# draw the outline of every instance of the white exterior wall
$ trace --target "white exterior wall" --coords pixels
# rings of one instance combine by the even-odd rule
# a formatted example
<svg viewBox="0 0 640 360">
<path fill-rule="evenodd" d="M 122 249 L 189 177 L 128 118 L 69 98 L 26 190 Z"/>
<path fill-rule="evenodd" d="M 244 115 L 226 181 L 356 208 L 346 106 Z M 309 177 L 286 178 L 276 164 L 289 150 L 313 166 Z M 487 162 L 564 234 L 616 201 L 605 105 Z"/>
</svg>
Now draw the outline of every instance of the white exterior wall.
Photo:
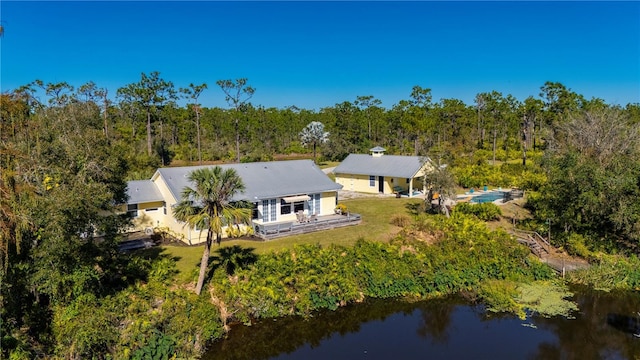
<svg viewBox="0 0 640 360">
<path fill-rule="evenodd" d="M 265 221 L 265 213 L 269 210 L 271 205 L 269 205 L 265 208 L 262 200 L 258 202 L 258 219 L 254 219 L 253 221 L 258 224 L 263 224 L 285 222 L 293 222 L 297 221 L 296 211 L 293 208 L 293 203 L 291 204 L 292 208 L 290 214 L 282 214 L 281 209 L 282 203 L 280 198 L 276 198 L 276 220 Z M 321 216 L 326 215 L 333 214 L 336 204 L 336 200 L 335 200 L 337 192 L 331 190 L 331 192 L 320 193 L 320 211 L 317 215 Z M 309 215 L 313 213 L 312 204 L 312 200 L 304 201 L 304 214 Z M 315 194 L 309 194 L 309 196 L 313 196 Z"/>
</svg>

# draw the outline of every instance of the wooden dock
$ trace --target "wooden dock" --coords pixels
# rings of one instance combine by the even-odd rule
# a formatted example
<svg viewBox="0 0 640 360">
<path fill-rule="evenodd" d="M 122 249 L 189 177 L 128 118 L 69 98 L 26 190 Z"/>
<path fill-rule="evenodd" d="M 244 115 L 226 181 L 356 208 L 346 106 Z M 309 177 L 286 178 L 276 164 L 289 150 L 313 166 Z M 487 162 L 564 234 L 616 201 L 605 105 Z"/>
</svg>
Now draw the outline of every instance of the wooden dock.
<svg viewBox="0 0 640 360">
<path fill-rule="evenodd" d="M 533 254 L 540 258 L 540 260 L 548 265 L 552 268 L 559 274 L 563 276 L 567 272 L 585 268 L 589 266 L 587 262 L 583 260 L 560 255 L 553 251 L 554 249 L 546 239 L 536 232 L 517 229 L 513 229 L 508 232 L 516 238 L 518 242 L 527 245 Z"/>
</svg>

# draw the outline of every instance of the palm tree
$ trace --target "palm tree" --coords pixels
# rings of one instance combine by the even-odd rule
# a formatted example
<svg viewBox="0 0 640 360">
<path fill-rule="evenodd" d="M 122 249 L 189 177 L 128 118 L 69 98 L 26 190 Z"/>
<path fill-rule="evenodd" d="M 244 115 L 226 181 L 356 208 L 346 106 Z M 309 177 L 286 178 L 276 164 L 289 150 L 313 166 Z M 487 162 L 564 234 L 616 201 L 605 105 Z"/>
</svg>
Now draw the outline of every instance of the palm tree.
<svg viewBox="0 0 640 360">
<path fill-rule="evenodd" d="M 207 236 L 200 267 L 200 271 L 195 293 L 200 294 L 202 289 L 210 255 L 211 245 L 215 234 L 217 244 L 221 242 L 223 226 L 242 223 L 249 224 L 251 217 L 251 210 L 231 200 L 235 195 L 244 191 L 245 187 L 240 177 L 234 169 L 223 169 L 218 166 L 210 168 L 203 168 L 192 171 L 188 177 L 189 181 L 194 184 L 195 188 L 187 186 L 183 189 L 181 201 L 177 204 L 173 212 L 176 219 L 185 222 L 185 226 L 207 230 Z"/>
</svg>

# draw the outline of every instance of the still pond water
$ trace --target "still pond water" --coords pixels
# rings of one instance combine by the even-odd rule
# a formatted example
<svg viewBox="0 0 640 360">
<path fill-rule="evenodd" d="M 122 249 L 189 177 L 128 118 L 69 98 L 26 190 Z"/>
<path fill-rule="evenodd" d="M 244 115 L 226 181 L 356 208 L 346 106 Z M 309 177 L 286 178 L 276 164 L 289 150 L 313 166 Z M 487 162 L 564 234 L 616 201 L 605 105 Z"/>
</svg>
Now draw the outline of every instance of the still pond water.
<svg viewBox="0 0 640 360">
<path fill-rule="evenodd" d="M 617 294 L 575 289 L 574 299 L 580 310 L 574 314 L 574 319 L 538 317 L 534 315 L 523 321 L 513 316 L 487 313 L 481 305 L 472 305 L 460 298 L 444 299 L 413 303 L 399 301 L 375 300 L 339 309 L 333 312 L 322 312 L 309 319 L 290 317 L 262 321 L 249 327 L 235 326 L 226 340 L 213 344 L 203 358 L 207 360 L 224 359 L 407 359 L 640 359 L 640 338 L 633 334 L 640 332 L 640 293 Z"/>
</svg>

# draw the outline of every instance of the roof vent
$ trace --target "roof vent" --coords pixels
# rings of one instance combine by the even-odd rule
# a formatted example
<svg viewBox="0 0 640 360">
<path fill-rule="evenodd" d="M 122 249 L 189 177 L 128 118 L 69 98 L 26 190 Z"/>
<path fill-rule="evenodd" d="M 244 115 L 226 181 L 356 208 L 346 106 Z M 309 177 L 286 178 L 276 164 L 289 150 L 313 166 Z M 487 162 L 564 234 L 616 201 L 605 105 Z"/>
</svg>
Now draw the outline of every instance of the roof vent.
<svg viewBox="0 0 640 360">
<path fill-rule="evenodd" d="M 387 150 L 379 146 L 377 146 L 369 150 L 371 152 L 371 156 L 376 157 L 380 157 L 385 154 L 383 153 Z"/>
</svg>

